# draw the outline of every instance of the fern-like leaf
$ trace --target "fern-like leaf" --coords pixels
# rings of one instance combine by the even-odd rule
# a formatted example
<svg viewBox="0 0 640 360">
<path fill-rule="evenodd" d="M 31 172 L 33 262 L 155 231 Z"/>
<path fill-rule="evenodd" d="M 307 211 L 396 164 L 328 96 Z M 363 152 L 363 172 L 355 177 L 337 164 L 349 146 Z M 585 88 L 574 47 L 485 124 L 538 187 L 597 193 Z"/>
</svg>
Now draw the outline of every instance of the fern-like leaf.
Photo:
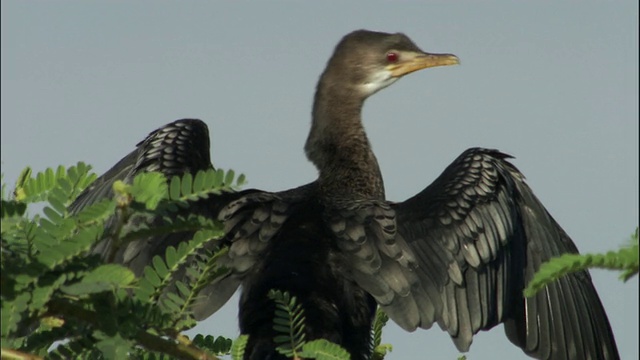
<svg viewBox="0 0 640 360">
<path fill-rule="evenodd" d="M 598 268 L 623 271 L 622 278 L 624 281 L 632 276 L 638 274 L 639 265 L 638 246 L 637 235 L 630 246 L 624 247 L 616 252 L 612 251 L 602 254 L 565 254 L 559 257 L 553 258 L 547 262 L 542 264 L 540 268 L 528 285 L 524 292 L 525 297 L 531 297 L 547 285 L 565 275 L 590 268 Z"/>
<path fill-rule="evenodd" d="M 233 360 L 243 360 L 244 358 L 245 350 L 248 343 L 249 337 L 248 335 L 240 335 L 233 343 L 231 349 L 231 355 Z"/>
<path fill-rule="evenodd" d="M 383 360 L 386 354 L 392 350 L 392 346 L 389 344 L 382 344 L 382 332 L 383 328 L 386 324 L 388 322 L 389 318 L 379 306 L 377 308 L 372 328 L 371 341 L 371 354 L 372 352 L 371 360 Z"/>
<path fill-rule="evenodd" d="M 37 257 L 38 261 L 52 269 L 57 266 L 69 260 L 78 255 L 86 253 L 102 236 L 103 228 L 97 226 L 93 226 L 81 229 L 63 241 L 53 235 L 51 231 L 46 230 L 51 228 L 48 225 L 44 227 L 41 221 L 41 225 L 44 229 L 45 233 L 40 233 L 35 242 L 39 250 Z"/>
<path fill-rule="evenodd" d="M 52 190 L 60 191 L 65 195 L 62 197 L 58 197 L 66 206 L 89 184 L 96 179 L 96 175 L 90 172 L 91 167 L 81 162 L 67 169 L 60 165 L 55 171 L 51 168 L 47 168 L 45 171 L 37 173 L 35 177 L 32 176 L 32 172 L 30 168 L 25 168 L 21 173 L 16 183 L 14 194 L 15 199 L 27 203 L 37 202 L 47 200 Z"/>
<path fill-rule="evenodd" d="M 244 184 L 244 176 L 240 175 L 234 185 L 235 172 L 232 170 L 225 171 L 220 169 L 211 169 L 204 171 L 198 171 L 194 177 L 190 174 L 186 174 L 181 178 L 174 176 L 169 183 L 169 199 L 176 201 L 195 201 L 206 198 L 210 195 L 215 194 L 219 194 L 223 192 L 235 191 L 240 185 Z"/>
<path fill-rule="evenodd" d="M 274 336 L 274 341 L 277 346 L 276 350 L 283 355 L 290 357 L 297 357 L 305 342 L 305 320 L 304 311 L 301 305 L 297 303 L 296 297 L 292 297 L 288 292 L 284 292 L 271 289 L 267 296 L 274 301 L 276 306 L 274 318 L 274 324 L 273 328 L 279 335 Z"/>
<path fill-rule="evenodd" d="M 30 301 L 31 297 L 29 293 L 22 293 L 16 297 L 13 301 L 8 301 L 3 299 L 2 303 L 1 318 L 1 336 L 5 338 L 18 329 L 18 325 L 23 317 L 23 313 L 27 310 L 29 301 Z"/>
<path fill-rule="evenodd" d="M 325 339 L 318 339 L 316 340 L 310 341 L 304 344 L 298 355 L 302 358 L 308 359 L 327 360 L 350 360 L 350 354 L 342 347 Z"/>
<path fill-rule="evenodd" d="M 61 290 L 68 295 L 81 296 L 106 291 L 112 291 L 119 287 L 128 287 L 135 279 L 135 275 L 129 269 L 117 264 L 106 264 L 99 266 L 85 274 L 80 281 L 61 287 Z"/>
<path fill-rule="evenodd" d="M 24 215 L 28 206 L 24 203 L 19 201 L 11 200 L 6 200 L 2 199 L 0 207 L 0 213 L 3 220 L 10 217 L 20 217 Z"/>
<path fill-rule="evenodd" d="M 106 221 L 109 217 L 113 215 L 116 207 L 116 203 L 111 199 L 105 199 L 90 205 L 82 209 L 79 213 L 75 215 L 75 219 L 77 223 L 80 227 L 88 226 L 94 224 L 100 224 Z"/>
<path fill-rule="evenodd" d="M 158 206 L 159 202 L 167 197 L 167 182 L 165 176 L 159 172 L 145 172 L 137 175 L 134 179 L 131 188 L 131 193 L 135 201 L 143 203 L 148 210 L 154 210 Z"/>
<path fill-rule="evenodd" d="M 213 250 L 222 233 L 220 223 L 190 212 L 191 201 L 205 198 L 210 194 L 230 189 L 224 182 L 234 176 L 221 171 L 205 172 L 195 177 L 187 175 L 177 181 L 178 199 L 171 201 L 166 179 L 160 174 L 143 174 L 129 183 L 114 183 L 115 198 L 100 200 L 72 213 L 67 210 L 74 198 L 95 179 L 88 166 L 80 163 L 74 167 L 50 168 L 33 176 L 29 167 L 23 171 L 12 194 L 6 192 L 6 185 L 2 183 L 2 322 L 1 326 L 3 346 L 20 353 L 63 359 L 150 358 L 191 358 L 214 359 L 191 343 L 180 341 L 180 331 L 195 324 L 188 308 L 204 283 L 223 273 L 215 265 L 217 251 Z M 168 248 L 164 257 L 153 258 L 142 279 L 136 279 L 130 269 L 113 263 L 103 264 L 98 255 L 91 255 L 91 250 L 99 241 L 110 240 L 116 250 L 129 242 L 178 232 L 194 235 L 193 239 Z M 204 342 L 221 353 L 229 350 L 229 340 L 221 338 Z M 28 217 L 29 203 L 46 201 L 41 214 Z M 53 343 L 61 340 L 69 341 L 49 351 Z"/>
<path fill-rule="evenodd" d="M 217 240 L 223 233 L 217 229 L 215 230 L 202 230 L 197 232 L 191 241 L 180 243 L 177 248 L 169 247 L 173 250 L 166 249 L 169 254 L 163 261 L 160 257 L 154 258 L 152 265 L 148 266 L 144 269 L 144 275 L 140 282 L 136 295 L 141 301 L 157 302 L 164 289 L 172 283 L 172 275 L 179 270 L 182 265 L 189 261 L 190 257 L 194 256 L 209 241 Z M 167 303 L 170 307 L 173 304 Z M 183 307 L 181 303 L 179 307 Z"/>
<path fill-rule="evenodd" d="M 226 355 L 230 354 L 232 347 L 233 342 L 231 339 L 221 336 L 215 337 L 210 335 L 204 336 L 200 334 L 197 334 L 192 341 L 194 345 L 207 350 L 216 355 Z"/>
</svg>

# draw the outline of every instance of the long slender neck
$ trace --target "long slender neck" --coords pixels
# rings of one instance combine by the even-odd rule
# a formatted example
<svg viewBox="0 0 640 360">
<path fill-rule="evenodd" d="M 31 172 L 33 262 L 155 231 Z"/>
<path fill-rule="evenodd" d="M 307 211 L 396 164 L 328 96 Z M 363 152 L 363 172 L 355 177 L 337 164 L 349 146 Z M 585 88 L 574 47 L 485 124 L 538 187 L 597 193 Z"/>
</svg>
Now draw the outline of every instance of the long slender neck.
<svg viewBox="0 0 640 360">
<path fill-rule="evenodd" d="M 327 81 L 323 75 L 318 85 L 315 96 L 313 109 L 311 130 L 305 146 L 305 150 L 308 158 L 319 170 L 319 183 L 323 197 L 334 199 L 384 199 L 384 187 L 382 178 L 376 158 L 372 151 L 361 121 L 361 112 L 365 98 L 355 89 L 342 86 L 338 83 Z"/>
</svg>

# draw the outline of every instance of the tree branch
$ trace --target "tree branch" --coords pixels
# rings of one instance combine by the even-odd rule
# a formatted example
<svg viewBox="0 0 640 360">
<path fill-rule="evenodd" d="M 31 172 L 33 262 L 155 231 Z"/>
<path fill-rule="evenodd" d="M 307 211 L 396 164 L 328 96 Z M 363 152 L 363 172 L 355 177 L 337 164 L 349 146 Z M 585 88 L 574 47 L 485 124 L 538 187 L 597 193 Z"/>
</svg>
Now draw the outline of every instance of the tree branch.
<svg viewBox="0 0 640 360">
<path fill-rule="evenodd" d="M 218 360 L 218 358 L 194 346 L 182 343 L 177 343 L 149 333 L 149 332 L 140 329 L 133 337 L 140 345 L 150 350 L 167 354 L 179 359 L 190 360 Z M 66 302 L 58 300 L 52 300 L 49 306 L 49 312 L 66 317 L 73 317 L 85 322 L 97 328 L 101 328 L 100 322 L 96 320 L 99 317 L 93 312 L 76 305 Z"/>
</svg>

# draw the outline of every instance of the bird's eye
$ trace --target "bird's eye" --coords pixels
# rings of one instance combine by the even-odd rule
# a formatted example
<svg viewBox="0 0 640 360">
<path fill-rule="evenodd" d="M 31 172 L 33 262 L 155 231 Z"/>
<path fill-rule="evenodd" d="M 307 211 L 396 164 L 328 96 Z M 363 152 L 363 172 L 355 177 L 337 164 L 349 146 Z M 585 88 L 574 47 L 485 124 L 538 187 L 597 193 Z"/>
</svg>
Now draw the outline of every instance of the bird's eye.
<svg viewBox="0 0 640 360">
<path fill-rule="evenodd" d="M 396 53 L 394 52 L 390 52 L 386 54 L 387 61 L 390 63 L 394 63 L 398 61 L 399 57 L 400 56 Z"/>
</svg>

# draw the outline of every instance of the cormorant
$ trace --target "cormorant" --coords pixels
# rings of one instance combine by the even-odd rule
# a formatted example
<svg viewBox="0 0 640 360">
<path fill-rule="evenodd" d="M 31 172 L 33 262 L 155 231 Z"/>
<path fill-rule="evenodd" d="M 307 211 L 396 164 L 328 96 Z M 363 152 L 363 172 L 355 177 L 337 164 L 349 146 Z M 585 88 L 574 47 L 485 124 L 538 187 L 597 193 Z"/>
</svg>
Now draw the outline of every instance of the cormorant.
<svg viewBox="0 0 640 360">
<path fill-rule="evenodd" d="M 504 322 L 508 338 L 530 356 L 541 359 L 619 359 L 611 327 L 588 272 L 583 271 L 562 278 L 531 298 L 523 298 L 522 290 L 543 261 L 565 253 L 577 253 L 576 246 L 538 200 L 524 180 L 524 176 L 507 160 L 511 157 L 496 150 L 473 148 L 466 150 L 430 185 L 407 201 L 397 202 L 386 201 L 381 173 L 362 125 L 361 114 L 365 99 L 409 73 L 429 67 L 459 64 L 456 55 L 423 53 L 406 35 L 359 30 L 346 35 L 337 45 L 316 87 L 311 128 L 305 147 L 307 156 L 320 172 L 317 181 L 282 193 L 250 190 L 214 197 L 199 205 L 201 213 L 223 220 L 229 252 L 220 262 L 232 271 L 202 291 L 202 301 L 192 308 L 197 319 L 204 319 L 217 311 L 242 284 L 239 319 L 241 332 L 250 335 L 246 359 L 281 359 L 274 349 L 273 303 L 266 295 L 271 288 L 286 291 L 297 297 L 305 310 L 307 339 L 324 338 L 342 345 L 354 359 L 368 359 L 371 321 L 378 304 L 390 318 L 407 331 L 438 325 L 449 333 L 459 351 L 468 351 L 474 334 Z M 96 181 L 71 205 L 74 212 L 110 193 L 111 185 L 117 179 L 131 180 L 140 171 L 160 171 L 169 176 L 211 168 L 208 128 L 201 120 L 183 119 L 169 124 L 151 133 L 137 148 Z M 112 259 L 130 267 L 139 275 L 155 254 L 164 254 L 166 247 L 188 239 L 191 234 L 174 234 L 129 244 Z M 109 242 L 103 242 L 95 251 L 105 252 Z"/>
</svg>

